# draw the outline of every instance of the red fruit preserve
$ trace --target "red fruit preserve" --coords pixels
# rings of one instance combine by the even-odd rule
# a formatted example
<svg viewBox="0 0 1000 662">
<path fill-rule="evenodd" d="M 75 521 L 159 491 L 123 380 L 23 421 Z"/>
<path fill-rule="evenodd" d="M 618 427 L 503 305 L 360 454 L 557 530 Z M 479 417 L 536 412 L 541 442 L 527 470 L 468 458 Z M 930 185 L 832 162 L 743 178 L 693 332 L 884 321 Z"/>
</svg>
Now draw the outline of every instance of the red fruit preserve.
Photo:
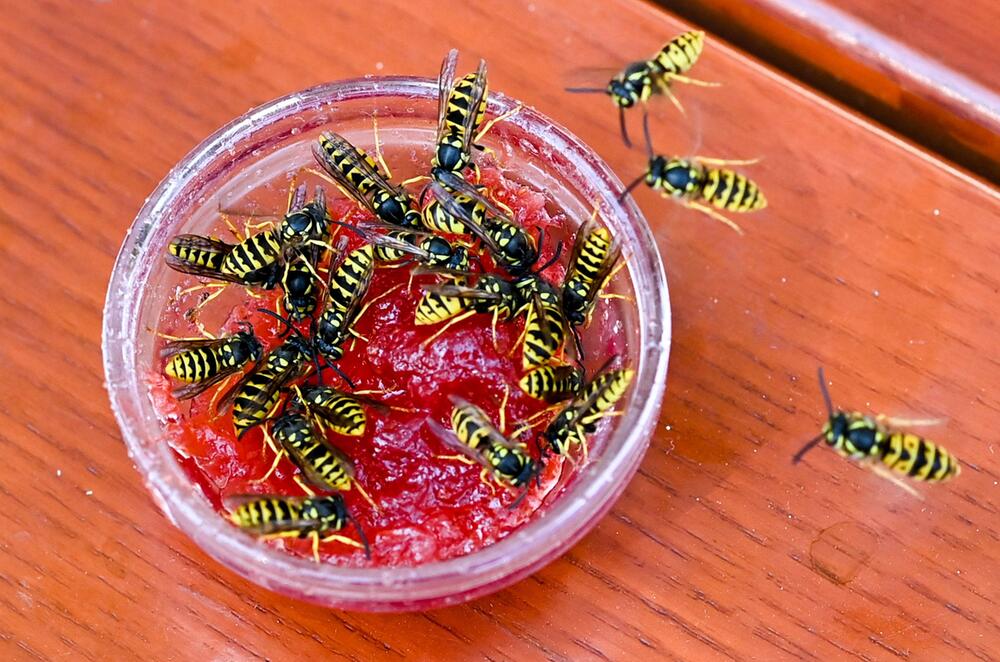
<svg viewBox="0 0 1000 662">
<path fill-rule="evenodd" d="M 414 311 L 422 294 L 421 285 L 438 282 L 438 276 L 412 273 L 412 265 L 377 267 L 364 303 L 375 300 L 354 325 L 358 338 L 348 341 L 337 367 L 353 381 L 358 392 L 386 404 L 386 408 L 365 407 L 368 422 L 363 436 L 349 437 L 327 431 L 328 440 L 354 462 L 356 481 L 376 504 L 373 508 L 355 488 L 342 494 L 371 545 L 370 559 L 358 548 L 334 541 L 320 545 L 320 562 L 348 566 L 411 566 L 468 554 L 493 543 L 531 519 L 547 495 L 551 498 L 579 460 L 547 456 L 537 484 L 533 482 L 526 497 L 514 506 L 520 491 L 480 478 L 481 467 L 442 457 L 455 455 L 426 422 L 435 420 L 449 430 L 452 394 L 479 406 L 499 428 L 501 402 L 509 390 L 505 432 L 510 433 L 548 405 L 523 393 L 517 385 L 523 374 L 519 341 L 525 316 L 498 323 L 495 343 L 489 314 L 477 314 L 454 325 L 427 346 L 423 345 L 442 325 L 415 326 Z M 226 499 L 238 495 L 304 496 L 302 488 L 293 479 L 299 470 L 285 457 L 264 481 L 276 457 L 264 444 L 262 425 L 254 428 L 237 440 L 230 413 L 215 414 L 215 387 L 189 401 L 176 401 L 161 361 L 150 368 L 150 392 L 176 456 L 190 478 L 222 516 L 227 516 Z M 249 291 L 238 285 L 220 287 L 185 275 L 161 314 L 158 331 L 162 336 L 198 337 L 199 325 L 215 335 L 236 333 L 244 321 L 251 323 L 266 352 L 282 342 L 283 324 L 256 309 L 276 309 L 282 288 Z M 541 275 L 557 286 L 561 283 L 573 241 L 573 231 L 583 219 L 570 219 L 547 203 L 545 195 L 513 181 L 485 158 L 480 178 L 494 199 L 508 205 L 517 221 L 537 237 L 537 228 L 546 228 L 539 265 L 551 258 L 559 242 L 563 242 L 562 258 Z M 626 351 L 614 300 L 598 300 L 592 323 L 603 331 L 587 334 L 588 367 Z M 351 223 L 371 219 L 371 215 L 314 174 L 299 173 L 297 181 L 324 185 L 331 217 Z M 312 542 L 307 539 L 286 538 L 265 542 L 295 555 L 312 558 Z M 534 457 L 539 457 L 535 439 L 553 415 L 545 415 L 525 438 Z M 235 213 L 227 218 L 242 232 L 244 222 L 262 223 L 268 220 Z M 335 372 L 323 371 L 324 383 L 346 391 L 351 390 Z M 213 233 L 227 242 L 235 242 L 221 215 Z M 347 237 L 349 250 L 364 243 L 357 235 L 340 227 L 336 237 Z M 592 439 L 596 444 L 612 423 L 605 420 Z M 497 272 L 485 252 L 482 266 Z M 339 533 L 355 539 L 358 533 L 349 527 Z M 224 390 L 239 378 L 239 373 L 220 388 Z M 297 326 L 308 334 L 308 322 Z M 570 339 L 567 360 L 573 359 Z M 277 200 L 275 183 L 270 199 Z M 200 310 L 194 308 L 211 296 Z"/>
</svg>

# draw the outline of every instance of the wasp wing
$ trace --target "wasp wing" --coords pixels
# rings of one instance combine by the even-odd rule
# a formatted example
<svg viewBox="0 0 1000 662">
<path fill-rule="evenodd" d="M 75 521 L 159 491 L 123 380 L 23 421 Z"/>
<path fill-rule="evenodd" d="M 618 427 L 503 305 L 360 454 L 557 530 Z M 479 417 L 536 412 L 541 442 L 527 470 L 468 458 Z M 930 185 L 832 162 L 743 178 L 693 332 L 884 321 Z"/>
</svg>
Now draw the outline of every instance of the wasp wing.
<svg viewBox="0 0 1000 662">
<path fill-rule="evenodd" d="M 431 191 L 447 212 L 458 220 L 474 235 L 482 242 L 491 253 L 496 254 L 500 253 L 501 249 L 497 243 L 473 217 L 469 211 L 457 201 L 449 191 L 436 181 L 431 180 L 430 185 Z"/>
<path fill-rule="evenodd" d="M 458 49 L 451 49 L 442 62 L 438 78 L 439 100 L 438 116 L 439 116 L 437 141 L 439 144 L 444 134 L 445 120 L 448 102 L 454 83 L 454 78 L 458 55 Z"/>
</svg>

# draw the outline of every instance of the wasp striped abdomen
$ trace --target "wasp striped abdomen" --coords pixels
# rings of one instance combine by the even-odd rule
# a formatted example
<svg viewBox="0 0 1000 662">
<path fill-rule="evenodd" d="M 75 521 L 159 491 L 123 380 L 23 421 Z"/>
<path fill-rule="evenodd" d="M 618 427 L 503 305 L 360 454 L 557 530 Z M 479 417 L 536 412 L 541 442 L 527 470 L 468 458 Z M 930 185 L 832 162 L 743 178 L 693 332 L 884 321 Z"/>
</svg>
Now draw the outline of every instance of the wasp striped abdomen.
<svg viewBox="0 0 1000 662">
<path fill-rule="evenodd" d="M 247 284 L 259 284 L 267 288 L 273 287 L 280 279 L 280 271 L 278 263 L 281 256 L 282 248 L 278 233 L 274 230 L 266 230 L 250 236 L 232 249 L 224 258 L 219 269 L 221 273 L 231 276 Z"/>
<path fill-rule="evenodd" d="M 531 397 L 551 403 L 556 403 L 573 397 L 581 387 L 583 380 L 583 373 L 581 369 L 570 365 L 555 366 L 550 364 L 530 371 L 523 376 L 519 383 L 520 388 Z"/>
<path fill-rule="evenodd" d="M 704 180 L 700 190 L 700 197 L 719 209 L 740 213 L 760 210 L 767 206 L 766 198 L 755 183 L 745 176 L 728 169 L 706 168 L 704 172 Z"/>
<path fill-rule="evenodd" d="M 331 446 L 324 436 L 319 433 L 310 419 L 302 413 L 296 412 L 285 413 L 275 421 L 272 430 L 275 438 L 300 468 L 310 482 L 323 489 L 346 491 L 352 487 L 353 468 L 348 458 Z"/>
</svg>

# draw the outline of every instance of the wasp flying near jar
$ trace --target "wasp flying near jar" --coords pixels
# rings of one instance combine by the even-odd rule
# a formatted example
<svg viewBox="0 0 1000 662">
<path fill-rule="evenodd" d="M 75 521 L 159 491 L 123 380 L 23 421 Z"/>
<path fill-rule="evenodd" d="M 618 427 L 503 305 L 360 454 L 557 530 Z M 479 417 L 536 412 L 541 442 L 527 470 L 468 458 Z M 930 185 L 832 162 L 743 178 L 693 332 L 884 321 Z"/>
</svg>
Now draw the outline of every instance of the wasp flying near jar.
<svg viewBox="0 0 1000 662">
<path fill-rule="evenodd" d="M 892 429 L 884 421 L 893 422 L 882 417 L 871 417 L 858 412 L 848 412 L 834 408 L 827 387 L 823 371 L 820 367 L 818 374 L 821 392 L 827 409 L 828 417 L 819 435 L 809 441 L 793 458 L 793 463 L 798 463 L 810 449 L 824 441 L 841 456 L 857 461 L 867 461 L 880 464 L 897 473 L 919 481 L 934 482 L 945 481 L 960 474 L 960 466 L 956 457 L 942 447 L 931 441 L 917 435 Z"/>
<path fill-rule="evenodd" d="M 648 159 L 647 171 L 635 179 L 620 195 L 621 200 L 643 181 L 652 189 L 660 192 L 662 196 L 676 200 L 685 206 L 703 213 L 735 230 L 739 234 L 744 233 L 737 224 L 714 209 L 738 213 L 746 213 L 764 209 L 767 205 L 767 200 L 757 184 L 745 176 L 727 168 L 714 166 L 754 164 L 757 160 L 727 160 L 696 157 L 689 159 L 677 157 L 666 157 L 654 154 L 647 126 L 646 135 Z"/>
<path fill-rule="evenodd" d="M 173 396 L 180 400 L 192 398 L 237 372 L 249 363 L 260 361 L 263 350 L 249 323 L 243 323 L 247 329 L 229 336 L 213 339 L 186 339 L 167 342 L 161 351 L 161 356 L 168 359 L 164 367 L 165 374 L 186 384 L 173 389 Z"/>
<path fill-rule="evenodd" d="M 439 118 L 436 145 L 432 162 L 431 174 L 436 179 L 445 172 L 461 176 L 466 167 L 472 165 L 471 152 L 478 131 L 485 117 L 487 98 L 487 74 L 485 61 L 481 60 L 476 71 L 454 82 L 454 73 L 458 55 L 457 50 L 452 49 L 443 61 L 438 81 L 439 89 Z"/>
<path fill-rule="evenodd" d="M 613 415 L 612 409 L 625 393 L 634 375 L 634 371 L 630 369 L 621 369 L 609 370 L 602 368 L 593 379 L 582 388 L 571 402 L 555 417 L 542 434 L 552 452 L 559 455 L 566 455 L 573 444 L 581 446 L 585 460 L 588 453 L 586 435 L 595 431 L 597 422 L 603 418 Z"/>
<path fill-rule="evenodd" d="M 690 31 L 681 34 L 668 41 L 665 46 L 650 59 L 631 63 L 613 77 L 605 87 L 570 87 L 566 91 L 578 93 L 606 93 L 619 109 L 620 132 L 627 147 L 632 147 L 627 131 L 625 119 L 625 110 L 641 103 L 645 105 L 653 95 L 667 96 L 683 115 L 684 109 L 671 90 L 672 83 L 679 82 L 714 88 L 715 84 L 690 78 L 684 75 L 692 68 L 703 50 L 705 33 L 701 31 Z M 648 109 L 644 107 L 644 124 L 647 120 Z"/>
<path fill-rule="evenodd" d="M 313 542 L 313 558 L 319 563 L 319 543 L 335 541 L 362 549 L 370 559 L 369 544 L 360 526 L 347 509 L 342 496 L 338 494 L 329 496 L 291 497 L 271 495 L 245 495 L 226 498 L 226 502 L 231 511 L 230 519 L 238 528 L 263 538 L 311 538 Z M 358 532 L 359 542 L 332 532 L 342 531 L 350 521 Z"/>
<path fill-rule="evenodd" d="M 342 136 L 332 132 L 324 132 L 313 146 L 313 153 L 317 162 L 340 186 L 346 193 L 384 222 L 399 227 L 416 228 L 421 226 L 421 214 L 404 188 L 391 183 L 371 156 L 353 145 Z"/>
</svg>

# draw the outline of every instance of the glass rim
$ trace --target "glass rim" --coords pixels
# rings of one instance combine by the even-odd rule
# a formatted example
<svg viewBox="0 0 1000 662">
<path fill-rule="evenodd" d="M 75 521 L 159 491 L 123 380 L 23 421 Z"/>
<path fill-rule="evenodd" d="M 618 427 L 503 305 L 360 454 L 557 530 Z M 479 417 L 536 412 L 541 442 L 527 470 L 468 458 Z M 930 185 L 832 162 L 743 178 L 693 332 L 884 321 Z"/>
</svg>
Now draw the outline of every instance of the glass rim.
<svg viewBox="0 0 1000 662">
<path fill-rule="evenodd" d="M 142 414 L 143 401 L 149 398 L 143 381 L 131 365 L 136 349 L 140 298 L 147 283 L 140 268 L 147 255 L 150 231 L 189 183 L 225 149 L 246 140 L 256 131 L 307 110 L 341 102 L 383 98 L 438 99 L 437 81 L 426 77 L 372 76 L 324 84 L 275 99 L 251 110 L 214 132 L 174 166 L 145 202 L 128 231 L 115 262 L 105 301 L 102 343 L 106 387 L 129 454 L 162 512 L 203 550 L 224 565 L 269 588 L 332 606 L 364 605 L 368 609 L 435 601 L 451 603 L 473 598 L 522 577 L 563 552 L 585 534 L 614 503 L 642 460 L 658 415 L 665 388 L 671 331 L 669 297 L 663 264 L 650 229 L 631 197 L 620 203 L 616 196 L 625 187 L 599 156 L 572 134 L 534 109 L 497 92 L 490 92 L 488 113 L 495 116 L 519 106 L 521 111 L 506 119 L 559 154 L 600 200 L 603 217 L 617 217 L 627 236 L 621 239 L 638 309 L 640 347 L 636 354 L 638 367 L 629 404 L 606 443 L 610 446 L 621 436 L 621 448 L 588 464 L 577 478 L 546 510 L 497 542 L 464 556 L 412 566 L 357 568 L 315 563 L 261 543 L 236 529 L 195 490 L 165 442 L 146 449 L 141 442 L 159 422 Z"/>
</svg>

